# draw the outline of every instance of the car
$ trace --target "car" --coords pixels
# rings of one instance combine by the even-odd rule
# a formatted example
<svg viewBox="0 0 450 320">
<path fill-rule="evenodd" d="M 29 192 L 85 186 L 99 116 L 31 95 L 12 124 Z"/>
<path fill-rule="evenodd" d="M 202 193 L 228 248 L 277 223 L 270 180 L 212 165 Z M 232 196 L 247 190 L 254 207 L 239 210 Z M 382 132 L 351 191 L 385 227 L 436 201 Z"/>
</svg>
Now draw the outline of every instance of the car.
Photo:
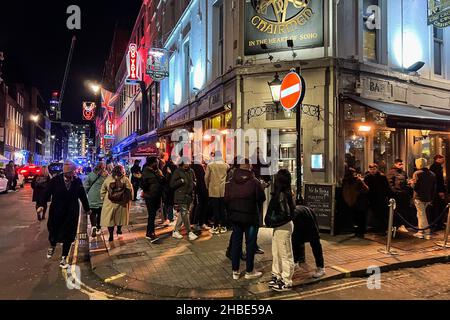
<svg viewBox="0 0 450 320">
<path fill-rule="evenodd" d="M 19 173 L 23 175 L 25 181 L 31 181 L 36 175 L 40 174 L 41 170 L 41 167 L 33 165 L 30 165 L 22 167 L 19 169 Z"/>
<path fill-rule="evenodd" d="M 6 193 L 7 191 L 8 181 L 5 176 L 3 170 L 0 170 L 0 193 Z"/>
<path fill-rule="evenodd" d="M 52 162 L 48 167 L 49 172 L 53 178 L 56 175 L 61 174 L 63 171 L 63 163 L 61 162 Z"/>
</svg>

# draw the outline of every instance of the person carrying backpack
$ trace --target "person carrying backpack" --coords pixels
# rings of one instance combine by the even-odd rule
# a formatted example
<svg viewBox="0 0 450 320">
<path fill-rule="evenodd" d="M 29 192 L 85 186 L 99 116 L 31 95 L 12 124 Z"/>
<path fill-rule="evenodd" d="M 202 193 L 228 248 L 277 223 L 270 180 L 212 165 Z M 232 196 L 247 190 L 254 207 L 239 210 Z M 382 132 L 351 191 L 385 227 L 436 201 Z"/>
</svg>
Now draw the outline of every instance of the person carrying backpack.
<svg viewBox="0 0 450 320">
<path fill-rule="evenodd" d="M 101 227 L 107 227 L 109 232 L 109 240 L 110 242 L 114 241 L 114 230 L 117 225 L 117 234 L 118 236 L 122 235 L 122 227 L 128 225 L 129 223 L 130 208 L 133 195 L 133 187 L 130 181 L 126 176 L 123 166 L 117 165 L 112 171 L 111 175 L 107 177 L 102 186 L 101 191 L 101 199 L 103 199 L 103 205 L 101 215 Z"/>
</svg>

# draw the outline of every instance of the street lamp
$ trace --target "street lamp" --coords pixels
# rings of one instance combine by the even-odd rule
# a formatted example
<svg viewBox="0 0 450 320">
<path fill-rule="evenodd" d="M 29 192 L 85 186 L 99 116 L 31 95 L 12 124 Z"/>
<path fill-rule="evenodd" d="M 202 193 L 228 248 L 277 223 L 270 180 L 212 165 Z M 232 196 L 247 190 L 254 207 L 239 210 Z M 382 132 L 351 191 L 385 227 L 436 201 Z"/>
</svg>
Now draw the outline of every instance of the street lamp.
<svg viewBox="0 0 450 320">
<path fill-rule="evenodd" d="M 39 115 L 31 115 L 31 117 L 30 117 L 33 122 L 37 123 L 39 120 Z"/>
<path fill-rule="evenodd" d="M 97 95 L 100 91 L 101 90 L 101 86 L 97 84 L 93 83 L 90 86 L 92 91 Z"/>
<path fill-rule="evenodd" d="M 278 112 L 279 105 L 280 101 L 281 88 L 282 82 L 279 77 L 278 73 L 276 73 L 273 81 L 269 82 L 268 83 L 269 87 L 271 91 L 272 99 L 276 107 L 276 111 Z"/>
</svg>

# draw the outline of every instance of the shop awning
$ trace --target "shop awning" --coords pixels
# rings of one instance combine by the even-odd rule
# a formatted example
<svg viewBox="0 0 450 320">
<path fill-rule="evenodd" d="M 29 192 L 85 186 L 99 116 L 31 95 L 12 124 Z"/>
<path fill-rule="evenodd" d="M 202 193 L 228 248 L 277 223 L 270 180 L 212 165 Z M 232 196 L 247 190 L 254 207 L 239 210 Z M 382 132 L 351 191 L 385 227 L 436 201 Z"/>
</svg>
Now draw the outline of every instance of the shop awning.
<svg viewBox="0 0 450 320">
<path fill-rule="evenodd" d="M 450 115 L 440 114 L 411 105 L 390 103 L 378 101 L 362 98 L 357 96 L 349 95 L 348 98 L 360 104 L 384 113 L 386 116 L 386 123 L 388 127 L 395 128 L 426 130 L 439 131 L 450 131 Z"/>
</svg>

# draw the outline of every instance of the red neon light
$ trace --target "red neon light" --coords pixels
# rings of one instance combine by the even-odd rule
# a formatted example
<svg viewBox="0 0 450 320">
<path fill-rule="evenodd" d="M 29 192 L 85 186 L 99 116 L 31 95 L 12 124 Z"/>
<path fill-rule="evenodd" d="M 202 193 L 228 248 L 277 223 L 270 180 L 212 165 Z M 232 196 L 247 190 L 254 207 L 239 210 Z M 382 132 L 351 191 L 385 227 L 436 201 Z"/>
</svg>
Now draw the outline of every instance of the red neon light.
<svg viewBox="0 0 450 320">
<path fill-rule="evenodd" d="M 137 45 L 132 43 L 129 47 L 128 57 L 129 61 L 129 72 L 128 79 L 131 80 L 138 80 L 137 69 L 137 60 L 138 54 L 137 49 Z"/>
</svg>

